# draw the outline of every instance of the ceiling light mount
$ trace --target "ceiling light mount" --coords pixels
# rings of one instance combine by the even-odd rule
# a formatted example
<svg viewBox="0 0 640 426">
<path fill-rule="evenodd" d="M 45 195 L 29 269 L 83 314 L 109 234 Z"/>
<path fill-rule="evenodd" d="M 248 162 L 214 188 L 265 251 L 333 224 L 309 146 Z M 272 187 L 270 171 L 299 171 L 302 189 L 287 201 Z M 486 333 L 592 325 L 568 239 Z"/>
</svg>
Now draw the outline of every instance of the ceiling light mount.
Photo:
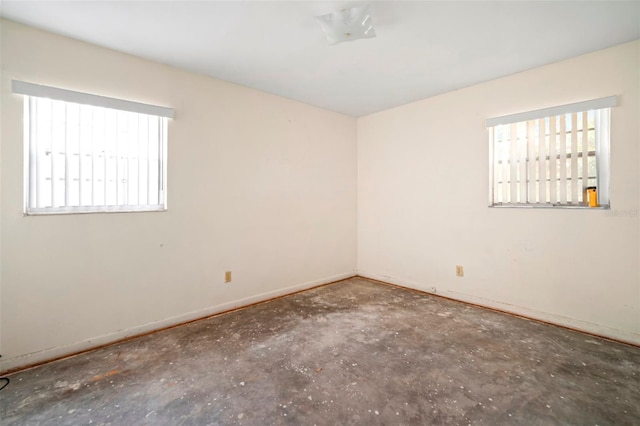
<svg viewBox="0 0 640 426">
<path fill-rule="evenodd" d="M 327 14 L 316 16 L 316 19 L 322 28 L 326 36 L 328 44 L 331 45 L 347 41 L 376 37 L 376 35 L 371 16 L 371 9 L 369 5 L 361 6 L 343 9 L 339 11 Z"/>
</svg>

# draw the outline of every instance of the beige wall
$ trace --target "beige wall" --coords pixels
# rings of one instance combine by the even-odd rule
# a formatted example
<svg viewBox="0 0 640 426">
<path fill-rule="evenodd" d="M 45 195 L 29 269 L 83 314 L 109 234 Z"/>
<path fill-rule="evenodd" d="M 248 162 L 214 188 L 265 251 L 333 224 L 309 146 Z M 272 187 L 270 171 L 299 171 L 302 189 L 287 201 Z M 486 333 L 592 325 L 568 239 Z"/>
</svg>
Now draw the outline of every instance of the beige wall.
<svg viewBox="0 0 640 426">
<path fill-rule="evenodd" d="M 243 87 L 136 58 L 2 20 L 1 175 L 1 254 L 0 309 L 2 370 L 50 358 L 123 337 L 355 274 L 356 260 L 356 119 Z M 168 211 L 157 213 L 66 215 L 27 217 L 22 215 L 23 142 L 22 137 L 22 97 L 10 93 L 11 78 L 175 108 L 176 118 L 169 122 Z M 224 270 L 233 270 L 233 283 L 224 285 Z"/>
<path fill-rule="evenodd" d="M 425 290 L 435 286 L 439 294 L 534 317 L 633 342 L 640 343 L 639 209 L 640 75 L 640 42 L 637 41 L 424 100 L 361 118 L 358 122 L 358 274 Z M 484 119 L 492 117 L 602 97 L 619 95 L 619 106 L 612 109 L 611 160 L 611 210 L 488 209 L 488 145 Z M 464 265 L 465 278 L 455 277 L 455 265 Z"/>
</svg>

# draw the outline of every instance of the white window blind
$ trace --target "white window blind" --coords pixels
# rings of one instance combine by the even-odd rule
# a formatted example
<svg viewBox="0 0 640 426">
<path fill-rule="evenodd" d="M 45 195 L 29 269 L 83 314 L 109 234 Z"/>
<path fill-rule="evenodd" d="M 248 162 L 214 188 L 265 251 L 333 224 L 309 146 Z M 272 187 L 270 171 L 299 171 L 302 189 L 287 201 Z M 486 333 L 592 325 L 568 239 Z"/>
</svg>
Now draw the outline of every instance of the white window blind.
<svg viewBox="0 0 640 426">
<path fill-rule="evenodd" d="M 14 81 L 14 90 L 18 93 L 29 92 L 25 106 L 25 157 L 26 161 L 25 192 L 25 209 L 28 214 L 130 211 L 153 211 L 166 209 L 166 151 L 167 117 L 174 115 L 171 109 L 85 94 L 57 89 Z M 52 95 L 66 99 L 50 99 Z M 104 99 L 114 100 L 105 104 Z M 69 99 L 82 101 L 72 103 Z M 44 87 L 45 91 L 37 91 Z"/>
<path fill-rule="evenodd" d="M 586 188 L 596 186 L 600 206 L 609 206 L 609 139 L 610 107 L 616 105 L 616 96 L 496 118 L 487 120 L 491 147 L 490 206 L 538 206 L 547 207 L 562 206 L 581 207 L 587 204 Z"/>
</svg>

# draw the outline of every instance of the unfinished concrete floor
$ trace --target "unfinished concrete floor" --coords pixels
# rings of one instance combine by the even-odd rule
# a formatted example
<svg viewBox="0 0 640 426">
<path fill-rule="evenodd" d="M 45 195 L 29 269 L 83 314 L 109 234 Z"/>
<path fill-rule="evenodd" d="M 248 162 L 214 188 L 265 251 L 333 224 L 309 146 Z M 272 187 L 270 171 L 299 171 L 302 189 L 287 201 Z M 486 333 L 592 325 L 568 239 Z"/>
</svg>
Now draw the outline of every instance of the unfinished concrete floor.
<svg viewBox="0 0 640 426">
<path fill-rule="evenodd" d="M 640 348 L 619 344 L 586 335 L 359 278 L 355 278 L 122 343 L 11 375 L 9 386 L 0 392 L 2 424 L 119 425 L 290 424 L 294 425 L 511 424 L 640 425 Z"/>
</svg>

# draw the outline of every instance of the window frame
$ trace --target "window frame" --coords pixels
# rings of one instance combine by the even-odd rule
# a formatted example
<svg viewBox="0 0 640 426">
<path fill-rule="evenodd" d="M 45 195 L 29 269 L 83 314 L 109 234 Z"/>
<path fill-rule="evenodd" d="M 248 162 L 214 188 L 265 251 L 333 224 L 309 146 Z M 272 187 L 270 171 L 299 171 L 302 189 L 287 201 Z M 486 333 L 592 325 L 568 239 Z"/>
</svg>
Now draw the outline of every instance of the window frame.
<svg viewBox="0 0 640 426">
<path fill-rule="evenodd" d="M 610 135 L 611 119 L 610 108 L 617 106 L 617 95 L 602 98 L 536 110 L 487 119 L 486 123 L 489 145 L 489 159 L 488 206 L 492 208 L 526 208 L 595 209 L 609 209 L 611 204 L 610 195 Z M 596 164 L 596 174 L 599 206 L 590 208 L 584 199 L 579 203 L 558 200 L 554 202 L 532 202 L 528 199 L 523 202 L 497 202 L 498 198 L 496 194 L 496 164 L 494 160 L 496 144 L 494 140 L 494 128 L 500 125 L 515 125 L 533 120 L 544 120 L 567 114 L 595 111 L 594 123 L 595 141 L 594 155 Z M 528 185 L 529 180 L 529 166 L 524 166 L 528 176 L 523 185 Z M 529 163 L 531 151 L 525 148 L 525 157 Z M 537 172 L 539 158 L 535 157 L 536 164 L 534 168 Z M 560 159 L 563 154 L 559 152 L 553 154 Z M 565 153 L 565 158 L 571 158 L 571 154 Z M 560 129 L 560 134 L 567 134 L 565 130 Z M 522 182 L 518 180 L 516 185 L 523 186 Z M 577 153 L 576 158 L 582 157 L 582 153 Z M 551 153 L 547 152 L 547 158 L 551 158 Z M 556 178 L 556 185 L 562 178 Z M 590 150 L 587 155 L 591 157 Z M 511 153 L 509 158 L 514 158 Z"/>
<path fill-rule="evenodd" d="M 168 132 L 168 119 L 174 116 L 173 109 L 85 93 L 13 80 L 12 84 L 13 92 L 24 96 L 23 132 L 24 160 L 23 193 L 23 214 L 28 215 L 46 215 L 69 214 L 138 212 L 166 211 L 168 207 L 167 200 Z M 30 111 L 35 98 L 46 98 L 71 104 L 78 104 L 92 107 L 105 108 L 121 112 L 144 114 L 156 117 L 158 121 L 158 204 L 106 204 L 86 206 L 75 205 L 69 206 L 31 207 L 31 196 L 32 186 L 38 184 L 32 182 L 34 172 L 32 165 L 34 153 L 32 134 L 33 119 Z M 67 189 L 68 182 L 64 181 Z M 92 153 L 92 162 L 94 157 Z"/>
</svg>

